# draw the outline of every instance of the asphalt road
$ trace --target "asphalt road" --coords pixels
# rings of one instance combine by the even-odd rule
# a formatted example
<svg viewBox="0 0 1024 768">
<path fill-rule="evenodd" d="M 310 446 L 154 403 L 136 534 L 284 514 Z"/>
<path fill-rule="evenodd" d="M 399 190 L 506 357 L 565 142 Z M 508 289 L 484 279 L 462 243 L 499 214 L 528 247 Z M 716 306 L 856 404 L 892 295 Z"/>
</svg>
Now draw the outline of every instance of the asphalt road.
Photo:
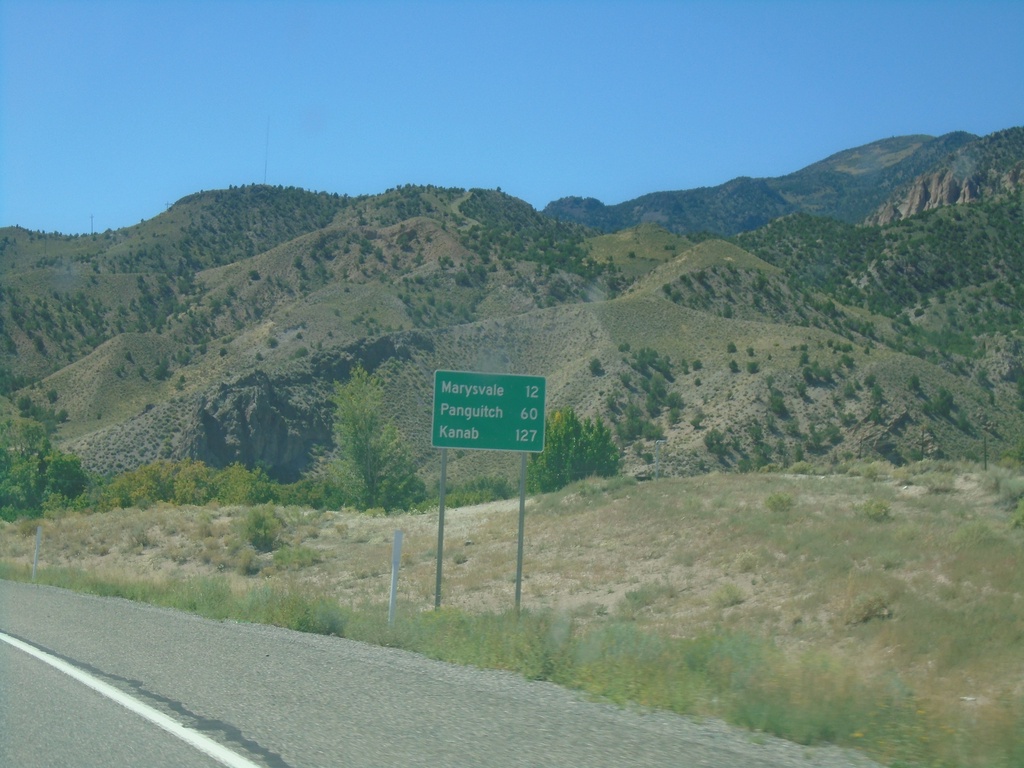
<svg viewBox="0 0 1024 768">
<path fill-rule="evenodd" d="M 192 730 L 210 738 L 244 760 L 262 766 L 494 766 L 684 766 L 696 768 L 845 767 L 874 765 L 858 754 L 831 748 L 807 748 L 715 723 L 599 703 L 550 684 L 527 681 L 513 674 L 471 669 L 429 660 L 403 651 L 262 626 L 213 621 L 121 600 L 80 595 L 52 588 L 0 581 L 0 632 L 54 656 Z M 222 764 L 138 715 L 6 642 L 0 642 L 0 766 L 205 766 Z"/>
</svg>

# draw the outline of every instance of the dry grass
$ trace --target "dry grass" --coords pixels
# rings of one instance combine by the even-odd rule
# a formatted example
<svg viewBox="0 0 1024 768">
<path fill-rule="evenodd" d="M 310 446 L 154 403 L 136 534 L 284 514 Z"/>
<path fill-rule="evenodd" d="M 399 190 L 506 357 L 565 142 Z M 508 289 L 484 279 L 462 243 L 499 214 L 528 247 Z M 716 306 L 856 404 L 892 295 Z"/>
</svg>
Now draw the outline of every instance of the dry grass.
<svg viewBox="0 0 1024 768">
<path fill-rule="evenodd" d="M 782 645 L 845 645 L 864 658 L 874 658 L 881 638 L 916 634 L 909 622 L 913 612 L 982 611 L 982 606 L 1001 602 L 1012 608 L 1022 597 L 1024 578 L 1016 574 L 1022 536 L 1010 527 L 1010 511 L 981 474 L 940 472 L 912 476 L 867 471 L 860 475 L 714 475 L 639 485 L 615 481 L 584 481 L 556 494 L 529 500 L 525 544 L 524 606 L 570 612 L 585 624 L 626 611 L 638 622 L 674 636 L 694 635 L 722 625 L 772 637 Z M 247 578 L 270 579 L 283 571 L 327 589 L 343 604 L 356 606 L 383 601 L 388 593 L 391 539 L 397 528 L 406 533 L 398 595 L 409 611 L 427 608 L 434 602 L 437 514 L 372 517 L 348 511 L 320 513 L 293 508 L 275 508 L 281 527 L 280 544 L 290 555 L 253 551 L 243 534 L 246 508 L 213 506 L 206 508 L 159 507 L 89 516 L 73 515 L 44 521 L 42 564 L 135 574 L 143 578 L 200 575 L 229 570 Z M 518 499 L 446 511 L 443 604 L 473 611 L 503 611 L 513 603 Z M 27 564 L 34 544 L 34 524 L 3 527 L 0 558 Z M 1005 671 L 990 654 L 984 658 L 964 657 L 964 678 L 1005 681 Z M 883 654 L 909 667 L 926 667 L 930 658 L 902 640 Z"/>
<path fill-rule="evenodd" d="M 694 638 L 724 631 L 766 638 L 790 658 L 811 652 L 842 658 L 845 670 L 869 680 L 896 680 L 956 732 L 982 717 L 999 718 L 1001 702 L 1019 701 L 1024 692 L 1020 669 L 1020 639 L 1024 634 L 1024 571 L 1019 568 L 1024 532 L 1013 528 L 1005 487 L 1015 487 L 1012 477 L 951 465 L 902 469 L 873 463 L 837 475 L 713 475 L 638 485 L 620 479 L 583 481 L 555 494 L 528 500 L 526 529 L 523 606 L 569 617 L 581 632 L 626 622 L 664 638 Z M 406 534 L 399 585 L 400 611 L 412 616 L 433 607 L 437 534 L 437 514 L 372 517 L 347 511 L 320 513 L 291 508 L 275 509 L 283 527 L 277 552 L 259 553 L 243 540 L 244 508 L 162 508 L 45 520 L 41 563 L 151 581 L 224 572 L 238 591 L 256 584 L 302 583 L 350 608 L 386 612 L 393 532 L 399 528 Z M 443 605 L 475 613 L 506 611 L 513 605 L 518 499 L 446 511 Z M 0 528 L 0 560 L 29 564 L 35 525 L 10 524 Z"/>
</svg>

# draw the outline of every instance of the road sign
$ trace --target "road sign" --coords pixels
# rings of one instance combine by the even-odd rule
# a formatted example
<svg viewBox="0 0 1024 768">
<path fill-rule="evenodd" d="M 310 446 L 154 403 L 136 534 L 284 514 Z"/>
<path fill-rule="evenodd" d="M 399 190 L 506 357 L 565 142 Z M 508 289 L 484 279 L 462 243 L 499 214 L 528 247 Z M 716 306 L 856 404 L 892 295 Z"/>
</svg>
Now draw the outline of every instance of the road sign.
<svg viewBox="0 0 1024 768">
<path fill-rule="evenodd" d="M 433 447 L 530 452 L 542 452 L 544 444 L 546 378 L 535 376 L 439 370 L 435 372 L 435 382 L 432 433 Z"/>
</svg>

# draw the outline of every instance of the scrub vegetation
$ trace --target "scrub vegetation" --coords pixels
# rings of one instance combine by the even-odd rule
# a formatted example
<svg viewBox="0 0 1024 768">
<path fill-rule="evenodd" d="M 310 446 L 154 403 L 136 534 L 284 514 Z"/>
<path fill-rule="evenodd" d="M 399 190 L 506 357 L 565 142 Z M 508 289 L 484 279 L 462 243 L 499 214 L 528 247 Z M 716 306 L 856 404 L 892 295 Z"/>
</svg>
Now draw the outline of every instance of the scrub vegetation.
<svg viewBox="0 0 1024 768">
<path fill-rule="evenodd" d="M 223 618 L 255 621 L 401 647 L 450 661 L 503 669 L 577 688 L 608 699 L 726 720 L 810 745 L 828 743 L 855 747 L 889 765 L 1014 766 L 1021 764 L 1024 693 L 1018 671 L 1024 624 L 1023 530 L 1019 522 L 1024 476 L 1011 460 L 991 467 L 931 461 L 897 467 L 881 462 L 794 466 L 789 473 L 718 474 L 638 484 L 625 476 L 586 479 L 528 501 L 523 615 L 512 612 L 516 499 L 448 510 L 442 611 L 433 611 L 436 516 L 419 512 L 388 516 L 277 505 L 156 506 L 90 515 L 75 513 L 5 524 L 0 529 L 2 577 L 28 579 L 37 522 L 44 526 L 38 581 L 105 595 L 117 595 Z M 396 624 L 386 625 L 391 539 L 395 528 L 405 531 Z"/>
</svg>

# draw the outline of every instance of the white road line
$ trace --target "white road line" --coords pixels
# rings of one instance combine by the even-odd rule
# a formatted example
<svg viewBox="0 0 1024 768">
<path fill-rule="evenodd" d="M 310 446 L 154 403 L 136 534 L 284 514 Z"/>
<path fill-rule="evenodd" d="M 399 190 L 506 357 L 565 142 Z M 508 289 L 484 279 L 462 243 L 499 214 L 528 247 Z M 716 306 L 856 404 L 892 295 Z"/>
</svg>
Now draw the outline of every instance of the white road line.
<svg viewBox="0 0 1024 768">
<path fill-rule="evenodd" d="M 159 711 L 68 663 L 6 634 L 0 631 L 0 640 L 44 662 L 144 718 L 224 765 L 230 768 L 260 768 L 257 764 L 234 752 L 199 732 L 180 724 Z"/>
</svg>

